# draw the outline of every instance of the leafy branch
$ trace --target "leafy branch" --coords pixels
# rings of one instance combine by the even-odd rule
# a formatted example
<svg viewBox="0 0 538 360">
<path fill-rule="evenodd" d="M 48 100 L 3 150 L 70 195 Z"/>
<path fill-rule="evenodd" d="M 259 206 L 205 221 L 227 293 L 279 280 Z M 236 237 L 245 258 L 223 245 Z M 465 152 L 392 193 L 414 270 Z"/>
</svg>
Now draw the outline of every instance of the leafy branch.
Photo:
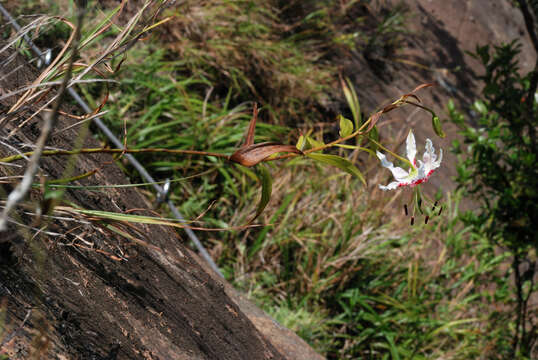
<svg viewBox="0 0 538 360">
<path fill-rule="evenodd" d="M 231 155 L 221 153 L 196 150 L 187 150 L 160 148 L 131 149 L 127 148 L 83 148 L 71 150 L 44 150 L 40 152 L 40 156 L 65 156 L 102 153 L 114 154 L 135 153 L 165 153 L 183 155 L 194 155 L 219 158 L 247 167 L 252 167 L 258 165 L 258 176 L 262 185 L 262 193 L 255 215 L 248 223 L 252 223 L 263 211 L 270 199 L 272 188 L 272 181 L 270 173 L 261 163 L 270 161 L 281 160 L 299 156 L 304 156 L 323 164 L 334 166 L 358 178 L 366 186 L 366 179 L 359 169 L 347 158 L 336 155 L 322 153 L 323 151 L 336 146 L 362 151 L 373 152 L 371 150 L 359 145 L 348 145 L 343 143 L 349 140 L 363 137 L 381 149 L 410 166 L 413 166 L 408 160 L 391 151 L 378 142 L 374 136 L 367 136 L 374 131 L 377 135 L 376 125 L 382 115 L 405 105 L 415 106 L 429 112 L 432 116 L 432 125 L 435 131 L 439 136 L 444 137 L 439 120 L 434 111 L 421 104 L 421 100 L 415 93 L 422 89 L 434 85 L 429 83 L 419 85 L 412 91 L 403 95 L 399 98 L 370 116 L 365 122 L 361 124 L 360 107 L 357 96 L 348 80 L 347 84 L 342 82 L 343 88 L 354 118 L 354 122 L 339 115 L 340 137 L 326 144 L 315 140 L 306 135 L 301 135 L 296 145 L 284 144 L 270 142 L 254 143 L 254 138 L 258 114 L 258 109 L 255 103 L 253 113 L 246 136 L 244 144 Z M 0 162 L 7 163 L 23 159 L 29 156 L 33 156 L 35 152 L 27 152 L 2 158 Z M 307 143 L 309 148 L 305 149 Z"/>
</svg>

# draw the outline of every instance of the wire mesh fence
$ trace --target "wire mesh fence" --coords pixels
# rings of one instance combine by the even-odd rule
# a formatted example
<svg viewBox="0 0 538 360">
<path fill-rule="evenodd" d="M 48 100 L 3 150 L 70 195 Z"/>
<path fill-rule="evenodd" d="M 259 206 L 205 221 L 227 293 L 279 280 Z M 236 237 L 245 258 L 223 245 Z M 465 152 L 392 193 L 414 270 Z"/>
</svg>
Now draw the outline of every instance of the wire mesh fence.
<svg viewBox="0 0 538 360">
<path fill-rule="evenodd" d="M 0 12 L 5 22 L 0 27 L 0 31 L 8 35 L 0 45 L 0 81 L 5 81 L 14 76 L 26 76 L 25 86 L 6 92 L 0 92 L 0 101 L 9 99 L 9 106 L 0 106 L 0 128 L 3 134 L 0 143 L 10 154 L 22 154 L 27 160 L 25 176 L 18 175 L 9 179 L 17 181 L 17 186 L 3 199 L 3 221 L 15 224 L 15 220 L 9 216 L 9 212 L 16 202 L 27 194 L 20 189 L 29 186 L 33 183 L 36 171 L 31 171 L 30 166 L 38 166 L 38 155 L 33 163 L 25 152 L 32 151 L 36 154 L 36 144 L 18 141 L 15 130 L 7 131 L 6 122 L 17 123 L 15 129 L 28 125 L 30 119 L 37 117 L 46 117 L 53 102 L 60 94 L 53 90 L 62 84 L 62 76 L 66 70 L 71 36 L 66 45 L 40 49 L 35 42 L 41 35 L 60 22 L 59 18 L 48 16 L 33 16 L 22 19 L 26 25 L 21 26 L 5 7 L 0 4 Z M 125 144 L 107 127 L 100 117 L 102 108 L 92 109 L 75 89 L 75 85 L 89 82 L 106 81 L 101 78 L 84 78 L 97 65 L 125 51 L 137 41 L 140 36 L 130 36 L 128 30 L 132 30 L 136 24 L 136 15 L 110 44 L 102 55 L 84 69 L 65 82 L 65 91 L 80 108 L 80 117 L 73 116 L 73 127 L 91 121 L 116 148 L 124 148 Z M 185 225 L 186 221 L 172 200 L 168 199 L 169 182 L 157 182 L 147 169 L 131 154 L 125 153 L 124 157 L 147 183 L 151 183 L 159 201 L 166 203 L 174 217 Z M 192 229 L 186 226 L 183 230 L 207 263 L 217 274 L 222 275 L 217 266 Z M 17 222 L 18 227 L 26 227 L 33 231 L 47 231 Z M 63 20 L 65 24 L 74 32 L 76 25 Z M 24 70 L 29 63 L 35 71 L 30 74 Z M 55 150 L 44 143 L 40 151 Z M 20 164 L 2 163 L 1 166 L 21 167 Z M 87 38 L 80 43 L 80 48 L 86 45 Z M 141 15 L 149 3 L 140 10 Z M 39 104 L 36 109 L 32 105 Z"/>
</svg>

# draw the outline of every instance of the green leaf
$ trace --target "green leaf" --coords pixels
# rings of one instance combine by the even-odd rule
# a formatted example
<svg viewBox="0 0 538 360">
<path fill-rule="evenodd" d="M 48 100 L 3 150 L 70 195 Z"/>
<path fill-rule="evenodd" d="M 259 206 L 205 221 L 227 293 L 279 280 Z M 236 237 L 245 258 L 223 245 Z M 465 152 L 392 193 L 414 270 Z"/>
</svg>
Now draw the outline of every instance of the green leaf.
<svg viewBox="0 0 538 360">
<path fill-rule="evenodd" d="M 339 121 L 340 129 L 339 133 L 341 138 L 346 137 L 353 133 L 353 124 L 351 120 L 347 119 L 341 115 L 339 115 Z"/>
<path fill-rule="evenodd" d="M 335 166 L 348 173 L 357 176 L 366 187 L 366 181 L 364 177 L 360 171 L 348 160 L 339 156 L 326 154 L 319 154 L 311 153 L 306 155 L 316 161 L 327 164 Z"/>
<path fill-rule="evenodd" d="M 356 93 L 352 83 L 347 77 L 345 81 L 341 81 L 343 91 L 349 106 L 352 114 L 356 129 L 360 127 L 362 121 L 361 116 L 360 104 Z"/>
<path fill-rule="evenodd" d="M 483 115 L 487 114 L 488 110 L 483 101 L 477 100 L 473 105 L 473 106 L 476 111 L 482 115 Z"/>
<path fill-rule="evenodd" d="M 184 220 L 180 222 L 176 219 L 160 218 L 148 216 L 135 215 L 119 213 L 97 210 L 89 210 L 81 209 L 70 207 L 62 206 L 58 206 L 57 209 L 62 210 L 67 210 L 71 212 L 84 214 L 103 219 L 139 223 L 158 225 L 165 225 L 183 228 L 186 227 Z"/>
<path fill-rule="evenodd" d="M 372 140 L 374 140 L 370 142 L 370 148 L 374 151 L 375 151 L 379 148 L 378 147 L 375 142 L 379 142 L 379 133 L 376 125 L 368 132 L 368 137 Z"/>
<path fill-rule="evenodd" d="M 446 135 L 442 129 L 440 120 L 438 116 L 434 115 L 433 117 L 432 115 L 432 125 L 435 132 L 439 137 L 444 138 Z"/>
<path fill-rule="evenodd" d="M 249 223 L 253 222 L 263 211 L 267 205 L 270 199 L 272 191 L 272 178 L 270 173 L 268 169 L 262 164 L 257 167 L 258 175 L 262 185 L 262 191 L 259 203 L 258 204 L 255 216 L 249 221 Z"/>
<path fill-rule="evenodd" d="M 267 226 L 260 231 L 260 233 L 254 242 L 249 248 L 248 254 L 248 258 L 250 259 L 257 254 L 262 247 L 268 233 L 271 227 Z M 274 223 L 280 215 L 284 212 L 289 209 L 290 202 L 293 200 L 296 194 L 297 193 L 293 192 L 285 196 L 285 197 L 282 201 L 280 207 L 272 215 L 270 219 L 270 223 Z M 282 223 L 279 224 L 283 225 Z"/>
<path fill-rule="evenodd" d="M 307 145 L 308 143 L 308 148 L 311 149 L 323 146 L 326 145 L 322 142 L 318 141 L 314 139 L 309 136 L 305 136 L 306 140 Z M 321 150 L 320 151 L 321 153 Z"/>
<path fill-rule="evenodd" d="M 451 99 L 450 99 L 447 104 L 447 108 L 449 112 L 453 112 L 455 109 L 455 105 L 453 100 Z"/>
<path fill-rule="evenodd" d="M 301 136 L 299 137 L 296 145 L 297 149 L 303 151 L 305 144 L 305 137 L 303 135 L 299 135 Z"/>
<path fill-rule="evenodd" d="M 398 360 L 400 359 L 399 352 L 394 342 L 394 338 L 393 334 L 385 334 L 385 338 L 386 338 L 389 345 L 389 350 L 391 354 L 392 359 L 394 360 Z"/>
</svg>

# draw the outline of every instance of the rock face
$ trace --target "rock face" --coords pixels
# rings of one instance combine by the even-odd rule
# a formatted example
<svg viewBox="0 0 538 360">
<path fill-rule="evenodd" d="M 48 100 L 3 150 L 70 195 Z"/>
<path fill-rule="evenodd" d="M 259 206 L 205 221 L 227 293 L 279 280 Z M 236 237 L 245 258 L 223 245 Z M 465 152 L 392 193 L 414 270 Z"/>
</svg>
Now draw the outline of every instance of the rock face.
<svg viewBox="0 0 538 360">
<path fill-rule="evenodd" d="M 9 355 L 11 359 L 267 359 L 301 358 L 285 356 L 253 324 L 238 305 L 227 293 L 232 290 L 205 271 L 175 232 L 161 226 L 114 222 L 65 212 L 60 218 L 35 217 L 35 203 L 47 208 L 47 201 L 42 199 L 42 191 L 37 189 L 31 192 L 31 206 L 12 214 L 13 221 L 30 225 L 26 228 L 10 225 L 9 231 L 0 234 L 0 313 L 4 316 L 0 321 L 0 340 L 1 352 Z M 47 157 L 42 159 L 40 175 L 55 178 L 78 175 L 96 170 L 95 175 L 79 181 L 79 185 L 126 184 L 127 180 L 108 155 L 98 154 L 70 160 L 65 157 Z M 85 209 L 122 212 L 128 209 L 141 209 L 138 214 L 147 214 L 151 207 L 134 188 L 107 188 L 105 192 L 70 188 L 65 195 L 66 202 Z M 41 118 L 37 118 L 7 139 L 8 134 L 38 107 L 32 104 L 17 114 L 4 119 L 1 129 L 0 157 L 11 153 L 9 144 L 34 143 L 39 134 Z M 0 95 L 31 82 L 36 76 L 21 57 L 8 58 L 8 50 L 0 53 Z M 69 149 L 80 139 L 80 128 L 57 132 L 48 143 L 51 147 Z M 310 360 L 318 356 L 301 340 L 287 329 L 286 337 L 294 340 L 297 353 L 311 354 Z M 0 176 L 20 175 L 24 168 L 0 166 Z M 61 117 L 55 129 L 62 130 L 74 121 Z M 4 114 L 15 99 L 9 98 L 2 101 L 0 109 Z M 100 147 L 94 139 L 86 137 L 84 147 Z M 0 186 L 3 199 L 12 189 L 8 183 Z M 46 221 L 49 225 L 45 231 L 39 231 Z"/>
</svg>

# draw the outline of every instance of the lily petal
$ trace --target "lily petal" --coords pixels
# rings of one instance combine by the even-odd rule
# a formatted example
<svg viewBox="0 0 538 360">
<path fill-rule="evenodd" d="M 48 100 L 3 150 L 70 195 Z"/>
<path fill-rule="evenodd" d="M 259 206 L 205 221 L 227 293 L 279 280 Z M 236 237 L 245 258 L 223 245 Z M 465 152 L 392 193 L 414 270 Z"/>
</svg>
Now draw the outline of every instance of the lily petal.
<svg viewBox="0 0 538 360">
<path fill-rule="evenodd" d="M 409 176 L 409 173 L 407 172 L 403 169 L 399 167 L 394 167 L 394 164 L 386 159 L 386 156 L 378 151 L 377 150 L 376 154 L 379 159 L 380 159 L 382 166 L 388 168 L 392 173 L 394 177 L 397 181 L 401 181 Z"/>
<path fill-rule="evenodd" d="M 413 166 L 415 166 L 416 147 L 416 143 L 414 135 L 412 131 L 413 130 L 410 130 L 408 136 L 407 135 L 406 146 L 407 156 Z"/>
<path fill-rule="evenodd" d="M 426 162 L 419 161 L 418 160 L 419 166 L 417 170 L 417 175 L 412 179 L 414 180 L 418 180 L 422 179 L 426 177 L 429 171 L 429 170 L 426 169 Z"/>
<path fill-rule="evenodd" d="M 423 156 L 423 160 L 425 164 L 425 172 L 427 173 L 432 169 L 432 165 L 436 158 L 431 140 L 427 138 L 426 143 L 426 147 L 425 145 L 426 150 Z"/>
<path fill-rule="evenodd" d="M 434 170 L 439 167 L 442 159 L 442 149 L 440 149 L 440 157 L 438 161 L 435 152 L 435 150 L 432 143 L 430 139 L 426 139 L 426 150 L 423 156 L 423 158 L 425 165 L 425 172 L 427 176 Z"/>
<path fill-rule="evenodd" d="M 439 151 L 439 158 L 438 160 L 433 162 L 433 169 L 435 169 L 439 167 L 443 157 L 443 151 L 441 148 Z"/>
<path fill-rule="evenodd" d="M 385 191 L 389 190 L 393 190 L 397 188 L 403 184 L 403 183 L 397 181 L 389 183 L 387 186 L 379 185 L 379 187 L 380 189 Z"/>
</svg>

